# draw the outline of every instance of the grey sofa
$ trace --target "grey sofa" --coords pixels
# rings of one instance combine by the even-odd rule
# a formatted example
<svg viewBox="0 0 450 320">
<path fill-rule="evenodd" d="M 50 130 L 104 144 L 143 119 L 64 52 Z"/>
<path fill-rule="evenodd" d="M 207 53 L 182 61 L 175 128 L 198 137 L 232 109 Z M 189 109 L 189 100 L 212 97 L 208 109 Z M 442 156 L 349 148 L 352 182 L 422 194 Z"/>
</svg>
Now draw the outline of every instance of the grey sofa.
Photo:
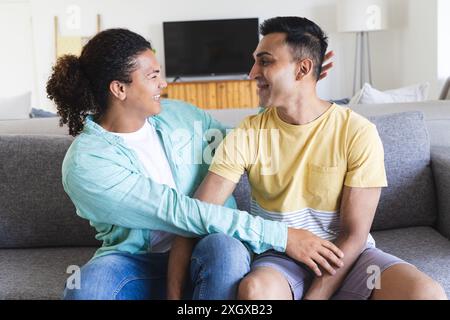
<svg viewBox="0 0 450 320">
<path fill-rule="evenodd" d="M 61 299 L 69 265 L 81 266 L 91 258 L 99 243 L 94 239 L 95 234 L 88 222 L 78 217 L 70 200 L 64 193 L 61 183 L 61 162 L 73 138 L 66 135 L 30 135 L 0 134 L 0 299 Z M 377 246 L 412 263 L 442 284 L 450 297 L 450 263 L 450 218 L 450 146 L 436 145 L 431 149 L 427 125 L 421 112 L 377 116 L 371 119 L 377 126 L 384 145 L 389 187 L 384 189 L 373 226 L 372 234 L 377 242 Z M 248 209 L 250 193 L 247 181 L 244 176 L 235 192 L 239 207 L 244 210 Z"/>
</svg>

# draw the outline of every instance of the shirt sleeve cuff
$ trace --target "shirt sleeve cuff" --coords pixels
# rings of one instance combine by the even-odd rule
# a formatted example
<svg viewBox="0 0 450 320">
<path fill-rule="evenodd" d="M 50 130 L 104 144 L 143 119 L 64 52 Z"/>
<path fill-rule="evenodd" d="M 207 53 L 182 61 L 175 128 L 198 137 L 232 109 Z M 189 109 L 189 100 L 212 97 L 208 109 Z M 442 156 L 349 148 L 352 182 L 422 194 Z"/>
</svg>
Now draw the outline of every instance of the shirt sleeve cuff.
<svg viewBox="0 0 450 320">
<path fill-rule="evenodd" d="M 232 172 L 231 170 L 222 169 L 222 168 L 213 164 L 210 166 L 209 171 L 222 177 L 237 184 L 237 183 L 239 183 L 242 174 Z"/>
<path fill-rule="evenodd" d="M 274 250 L 281 252 L 285 252 L 286 248 L 287 242 L 288 229 L 287 224 L 281 222 L 268 220 L 264 220 L 264 225 L 263 240 L 266 244 L 271 246 Z"/>
</svg>

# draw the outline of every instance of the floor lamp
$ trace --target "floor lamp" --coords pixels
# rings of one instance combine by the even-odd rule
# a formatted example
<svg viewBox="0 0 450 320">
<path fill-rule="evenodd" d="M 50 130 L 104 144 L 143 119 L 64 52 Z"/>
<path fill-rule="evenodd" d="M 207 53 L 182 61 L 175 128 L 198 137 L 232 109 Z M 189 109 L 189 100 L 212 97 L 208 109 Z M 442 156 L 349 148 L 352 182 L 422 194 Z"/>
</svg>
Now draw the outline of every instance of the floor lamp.
<svg viewBox="0 0 450 320">
<path fill-rule="evenodd" d="M 365 82 L 372 83 L 372 75 L 370 49 L 369 32 L 383 30 L 387 28 L 387 0 L 337 0 L 337 10 L 338 32 L 349 32 L 356 33 L 355 60 L 353 82 L 353 94 L 362 87 Z"/>
</svg>

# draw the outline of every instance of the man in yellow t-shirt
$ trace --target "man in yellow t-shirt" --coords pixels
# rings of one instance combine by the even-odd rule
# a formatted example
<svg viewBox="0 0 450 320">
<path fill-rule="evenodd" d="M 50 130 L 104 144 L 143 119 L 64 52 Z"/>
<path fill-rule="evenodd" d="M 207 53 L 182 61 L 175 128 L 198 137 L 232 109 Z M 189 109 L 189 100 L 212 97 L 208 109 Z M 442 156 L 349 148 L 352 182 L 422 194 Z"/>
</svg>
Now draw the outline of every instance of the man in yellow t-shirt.
<svg viewBox="0 0 450 320">
<path fill-rule="evenodd" d="M 347 109 L 334 104 L 328 104 L 326 111 L 317 118 L 305 124 L 295 125 L 283 121 L 277 113 L 277 109 L 272 107 L 257 115 L 249 117 L 242 122 L 239 127 L 229 134 L 217 150 L 209 171 L 234 183 L 238 183 L 242 175 L 247 171 L 252 193 L 251 212 L 262 217 L 283 221 L 296 228 L 304 228 L 327 240 L 336 240 L 339 230 L 339 208 L 343 185 L 350 187 L 373 188 L 387 186 L 384 164 L 383 148 L 375 126 L 366 119 Z"/>
<path fill-rule="evenodd" d="M 249 272 L 239 284 L 237 298 L 244 299 L 431 299 L 446 298 L 441 286 L 411 265 L 375 247 L 375 243 L 369 233 L 382 188 L 387 186 L 383 147 L 376 128 L 371 122 L 348 109 L 318 98 L 316 88 L 327 43 L 326 36 L 318 26 L 305 18 L 291 17 L 277 17 L 264 22 L 261 27 L 263 37 L 254 53 L 255 62 L 249 76 L 257 81 L 260 104 L 266 107 L 264 112 L 246 119 L 228 135 L 217 150 L 209 173 L 195 195 L 202 201 L 222 204 L 232 192 L 243 174 L 247 172 L 252 194 L 251 213 L 266 219 L 277 220 L 335 243 L 344 253 L 344 266 L 337 268 L 324 262 L 328 254 L 320 251 L 300 263 L 278 252 L 269 252 L 256 256 L 249 267 Z M 178 248 L 174 247 L 172 254 L 176 257 Z"/>
</svg>

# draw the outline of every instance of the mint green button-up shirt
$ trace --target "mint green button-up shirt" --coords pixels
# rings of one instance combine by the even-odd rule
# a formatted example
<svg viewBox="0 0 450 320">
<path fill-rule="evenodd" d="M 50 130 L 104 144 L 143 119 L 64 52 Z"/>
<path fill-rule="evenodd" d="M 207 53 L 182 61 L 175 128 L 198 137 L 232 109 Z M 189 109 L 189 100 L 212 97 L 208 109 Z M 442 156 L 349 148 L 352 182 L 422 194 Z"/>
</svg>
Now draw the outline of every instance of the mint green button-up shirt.
<svg viewBox="0 0 450 320">
<path fill-rule="evenodd" d="M 73 142 L 66 154 L 62 168 L 62 180 L 64 189 L 74 204 L 78 215 L 83 218 L 88 219 L 97 232 L 96 238 L 103 243 L 96 253 L 94 257 L 117 252 L 140 254 L 151 252 L 151 232 L 157 230 L 187 236 L 202 236 L 213 233 L 224 233 L 245 242 L 254 252 L 260 253 L 270 249 L 285 251 L 287 239 L 287 226 L 279 222 L 266 220 L 235 209 L 234 199 L 229 199 L 226 207 L 205 203 L 191 197 L 207 173 L 209 165 L 203 159 L 211 144 L 202 137 L 207 130 L 219 130 L 224 134 L 226 128 L 202 110 L 180 101 L 163 100 L 161 113 L 147 119 L 155 128 L 165 151 L 176 185 L 176 190 L 157 183 L 145 176 L 143 168 L 134 152 L 125 145 L 121 137 L 111 134 L 93 121 L 92 117 L 88 116 L 83 131 Z"/>
</svg>

